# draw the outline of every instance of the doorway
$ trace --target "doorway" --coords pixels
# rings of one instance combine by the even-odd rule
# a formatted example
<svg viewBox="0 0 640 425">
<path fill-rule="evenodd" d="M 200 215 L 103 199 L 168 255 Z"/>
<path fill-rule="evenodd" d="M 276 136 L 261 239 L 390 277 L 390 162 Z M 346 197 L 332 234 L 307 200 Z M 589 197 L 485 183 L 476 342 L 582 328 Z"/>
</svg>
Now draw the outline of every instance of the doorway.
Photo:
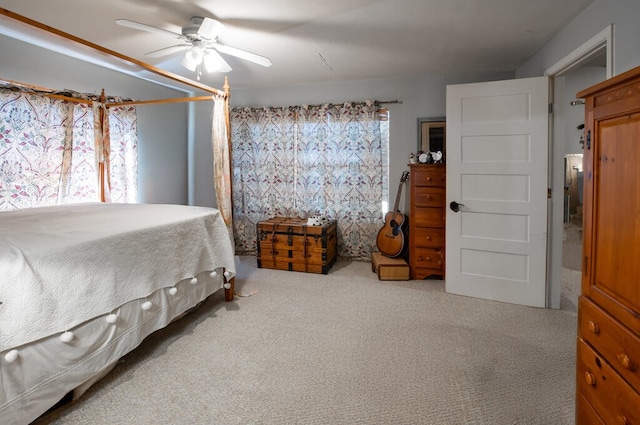
<svg viewBox="0 0 640 425">
<path fill-rule="evenodd" d="M 613 25 L 607 28 L 545 72 L 551 79 L 553 90 L 552 162 L 549 167 L 550 173 L 549 178 L 554 188 L 553 197 L 550 209 L 550 233 L 548 303 L 548 307 L 576 312 L 581 282 L 582 258 L 582 157 L 584 146 L 584 102 L 574 97 L 577 92 L 605 80 L 613 75 L 613 56 L 612 49 Z"/>
<path fill-rule="evenodd" d="M 584 149 L 584 104 L 582 100 L 573 98 L 578 91 L 591 86 L 606 79 L 606 56 L 603 52 L 584 65 L 569 72 L 558 78 L 565 80 L 558 86 L 564 86 L 564 96 L 560 97 L 560 107 L 567 108 L 560 118 L 564 119 L 564 193 L 563 216 L 562 251 L 562 270 L 561 274 L 562 288 L 560 304 L 560 309 L 575 312 L 577 308 L 578 297 L 580 293 L 582 262 L 582 242 L 583 230 L 582 225 L 583 171 L 582 160 Z"/>
</svg>

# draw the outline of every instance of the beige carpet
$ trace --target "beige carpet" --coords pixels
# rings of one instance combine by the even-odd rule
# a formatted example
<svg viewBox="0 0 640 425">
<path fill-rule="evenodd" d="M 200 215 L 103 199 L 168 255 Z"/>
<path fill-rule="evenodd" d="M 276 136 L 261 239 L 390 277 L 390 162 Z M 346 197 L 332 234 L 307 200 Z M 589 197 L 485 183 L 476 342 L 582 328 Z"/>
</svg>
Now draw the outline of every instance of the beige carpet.
<svg viewBox="0 0 640 425">
<path fill-rule="evenodd" d="M 580 293 L 582 261 L 582 247 L 583 233 L 581 225 L 577 225 L 572 223 L 565 223 L 563 231 L 563 252 L 561 278 L 562 284 L 560 308 L 563 310 L 576 312 L 578 300 Z"/>
<path fill-rule="evenodd" d="M 148 338 L 138 349 L 123 359 L 111 373 L 76 402 L 40 420 L 38 424 L 422 424 L 552 425 L 573 424 L 576 316 L 573 312 L 530 308 L 446 294 L 441 281 L 378 282 L 368 263 L 338 262 L 327 276 L 255 268 L 255 257 L 239 257 L 238 296 L 232 303 L 225 303 L 221 294 L 216 294 L 195 312 Z"/>
</svg>

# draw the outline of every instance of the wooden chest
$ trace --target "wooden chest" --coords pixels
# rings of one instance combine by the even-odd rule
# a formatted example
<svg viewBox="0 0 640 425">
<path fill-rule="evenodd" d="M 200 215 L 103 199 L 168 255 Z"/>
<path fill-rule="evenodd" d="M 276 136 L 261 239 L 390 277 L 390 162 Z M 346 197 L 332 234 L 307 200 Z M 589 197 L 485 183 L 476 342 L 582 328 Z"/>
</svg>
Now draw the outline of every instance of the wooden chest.
<svg viewBox="0 0 640 425">
<path fill-rule="evenodd" d="M 327 224 L 320 226 L 309 226 L 306 219 L 294 218 L 275 217 L 257 224 L 257 268 L 264 268 L 327 274 L 330 269 L 336 261 L 337 255 L 337 225 L 336 220 L 330 220 Z"/>
</svg>

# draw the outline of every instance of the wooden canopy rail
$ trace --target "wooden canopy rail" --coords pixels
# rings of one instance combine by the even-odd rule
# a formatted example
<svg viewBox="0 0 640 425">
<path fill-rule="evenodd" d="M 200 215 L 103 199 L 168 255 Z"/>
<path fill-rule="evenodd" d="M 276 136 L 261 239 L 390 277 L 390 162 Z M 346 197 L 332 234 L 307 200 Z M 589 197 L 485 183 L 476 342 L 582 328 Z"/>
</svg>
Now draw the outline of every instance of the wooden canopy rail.
<svg viewBox="0 0 640 425">
<path fill-rule="evenodd" d="M 103 89 L 98 101 L 105 104 L 106 107 L 111 107 L 133 105 L 162 104 L 198 101 L 210 101 L 213 99 L 211 95 L 192 97 L 173 98 L 149 100 L 137 100 L 118 102 L 107 103 L 105 94 Z M 76 103 L 81 103 L 91 105 L 93 101 L 88 99 L 84 99 L 58 94 L 52 89 L 42 87 L 7 79 L 0 78 L 0 82 L 5 82 L 16 88 L 25 88 L 27 92 L 34 92 L 50 98 L 58 99 Z M 224 96 L 228 103 L 230 88 L 227 77 L 225 77 Z"/>
<path fill-rule="evenodd" d="M 107 56 L 121 60 L 145 69 L 155 74 L 206 92 L 220 94 L 224 94 L 222 91 L 209 86 L 189 79 L 127 56 L 57 29 L 0 7 L 0 14 L 28 26 L 68 40 L 72 42 L 89 48 Z"/>
</svg>

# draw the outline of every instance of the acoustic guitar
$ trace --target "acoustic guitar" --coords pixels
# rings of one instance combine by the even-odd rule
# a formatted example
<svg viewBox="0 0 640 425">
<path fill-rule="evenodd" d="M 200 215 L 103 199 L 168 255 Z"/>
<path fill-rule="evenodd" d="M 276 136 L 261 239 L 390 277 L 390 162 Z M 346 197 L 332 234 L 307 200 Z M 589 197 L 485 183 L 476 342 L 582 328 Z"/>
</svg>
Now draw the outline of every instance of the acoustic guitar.
<svg viewBox="0 0 640 425">
<path fill-rule="evenodd" d="M 400 212 L 398 208 L 403 184 L 409 178 L 409 171 L 404 171 L 401 177 L 395 202 L 393 210 L 386 213 L 385 218 L 385 223 L 378 233 L 376 241 L 378 250 L 385 256 L 393 258 L 401 257 L 406 255 L 408 248 L 407 235 L 408 219 L 406 215 Z"/>
</svg>

